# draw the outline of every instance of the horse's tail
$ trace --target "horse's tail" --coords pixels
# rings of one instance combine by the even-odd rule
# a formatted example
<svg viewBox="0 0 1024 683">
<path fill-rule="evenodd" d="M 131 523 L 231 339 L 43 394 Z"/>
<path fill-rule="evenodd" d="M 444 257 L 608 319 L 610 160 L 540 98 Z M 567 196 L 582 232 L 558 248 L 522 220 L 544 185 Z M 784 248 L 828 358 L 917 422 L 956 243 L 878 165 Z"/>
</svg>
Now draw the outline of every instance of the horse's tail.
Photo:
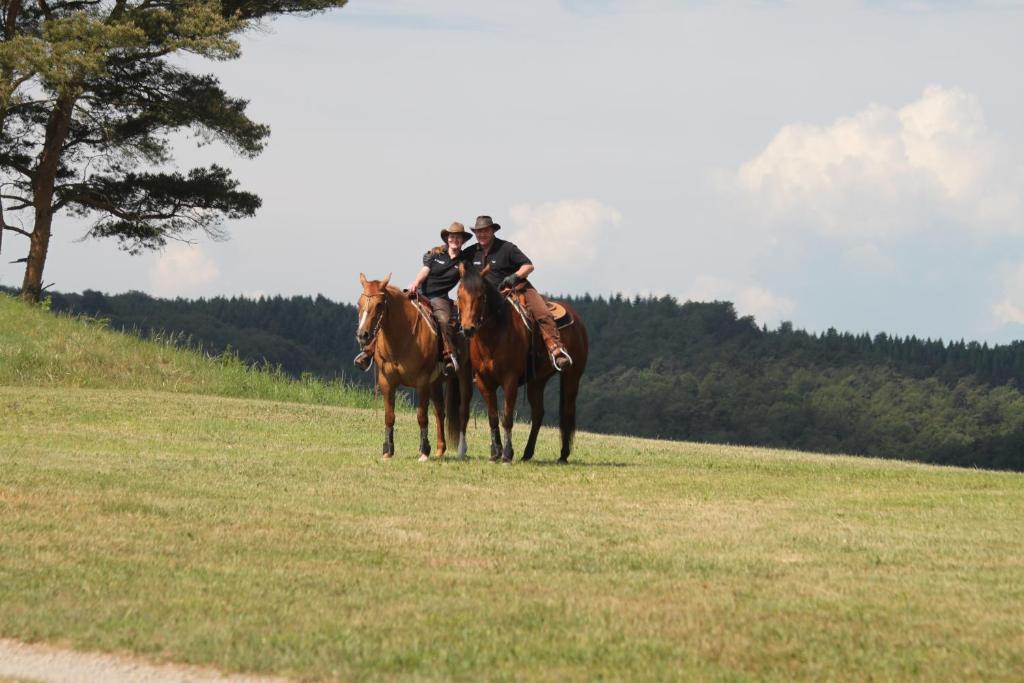
<svg viewBox="0 0 1024 683">
<path fill-rule="evenodd" d="M 445 405 L 445 427 L 446 439 L 451 448 L 458 448 L 461 436 L 461 418 L 460 407 L 462 399 L 460 388 L 460 382 L 458 373 L 454 373 L 444 381 Z"/>
<path fill-rule="evenodd" d="M 559 411 L 559 426 L 561 437 L 561 460 L 567 459 L 573 444 L 576 428 L 576 394 L 578 390 L 578 379 L 564 376 L 559 383 L 560 390 Z"/>
<path fill-rule="evenodd" d="M 576 322 L 570 329 L 572 334 L 576 337 L 570 344 L 574 350 L 573 357 L 573 363 L 561 373 L 559 385 L 559 426 L 561 437 L 561 451 L 560 460 L 565 461 L 568 457 L 572 447 L 576 430 L 576 403 L 582 377 L 588 358 L 588 335 L 585 326 L 577 313 L 570 308 L 570 312 Z"/>
</svg>

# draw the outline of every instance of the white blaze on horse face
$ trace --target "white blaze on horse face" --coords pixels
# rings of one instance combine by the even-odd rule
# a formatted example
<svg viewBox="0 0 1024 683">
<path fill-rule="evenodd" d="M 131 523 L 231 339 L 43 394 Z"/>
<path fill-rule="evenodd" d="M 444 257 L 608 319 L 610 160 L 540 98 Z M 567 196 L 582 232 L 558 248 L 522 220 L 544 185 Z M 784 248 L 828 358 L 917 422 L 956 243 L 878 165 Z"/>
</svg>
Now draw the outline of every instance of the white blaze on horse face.
<svg viewBox="0 0 1024 683">
<path fill-rule="evenodd" d="M 362 331 L 366 321 L 368 314 L 368 310 L 364 309 L 360 318 L 358 329 L 358 331 Z"/>
</svg>

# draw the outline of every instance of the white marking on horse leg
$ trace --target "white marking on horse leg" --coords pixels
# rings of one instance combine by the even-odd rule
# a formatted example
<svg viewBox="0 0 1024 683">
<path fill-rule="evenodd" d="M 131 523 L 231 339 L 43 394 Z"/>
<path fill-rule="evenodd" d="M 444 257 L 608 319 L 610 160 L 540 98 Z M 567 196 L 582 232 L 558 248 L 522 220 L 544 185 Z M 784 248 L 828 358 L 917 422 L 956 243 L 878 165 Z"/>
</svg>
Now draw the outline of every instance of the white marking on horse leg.
<svg viewBox="0 0 1024 683">
<path fill-rule="evenodd" d="M 430 456 L 425 454 L 421 454 L 419 458 L 419 462 L 427 462 L 430 460 Z"/>
<path fill-rule="evenodd" d="M 457 456 L 460 460 L 466 458 L 467 452 L 467 445 L 465 432 L 460 433 L 458 448 L 457 451 Z"/>
</svg>

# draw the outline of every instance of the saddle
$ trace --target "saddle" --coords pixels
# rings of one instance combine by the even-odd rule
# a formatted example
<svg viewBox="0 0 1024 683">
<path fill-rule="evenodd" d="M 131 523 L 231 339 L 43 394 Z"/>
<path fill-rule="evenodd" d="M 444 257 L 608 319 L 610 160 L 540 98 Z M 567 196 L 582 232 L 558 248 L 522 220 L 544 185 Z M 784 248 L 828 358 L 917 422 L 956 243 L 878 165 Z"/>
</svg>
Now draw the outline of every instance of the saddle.
<svg viewBox="0 0 1024 683">
<path fill-rule="evenodd" d="M 555 322 L 557 328 L 562 329 L 574 323 L 574 320 L 563 304 L 549 299 L 542 296 L 548 310 Z M 533 321 L 520 293 L 513 297 L 508 297 L 516 311 L 522 318 L 528 329 L 533 330 Z"/>
<path fill-rule="evenodd" d="M 436 337 L 438 335 L 437 324 L 432 314 L 432 310 L 429 299 L 419 292 L 415 292 L 413 297 L 410 297 L 410 301 L 416 306 L 421 317 L 427 322 L 429 327 Z"/>
<path fill-rule="evenodd" d="M 444 357 L 444 344 L 442 336 L 437 328 L 438 323 L 434 317 L 429 298 L 417 291 L 411 300 L 417 308 L 420 314 L 428 324 L 436 339 L 438 365 L 440 366 Z M 455 340 L 460 327 L 460 321 L 457 304 L 453 304 L 452 311 L 448 324 L 451 339 Z M 458 363 L 469 362 L 457 356 Z M 457 353 L 458 344 L 454 344 L 455 348 Z"/>
<path fill-rule="evenodd" d="M 507 297 L 514 309 L 522 318 L 527 328 L 531 333 L 531 343 L 529 348 L 525 374 L 519 378 L 519 385 L 522 386 L 533 378 L 541 367 L 550 363 L 539 327 L 533 324 L 533 320 L 523 300 L 522 292 L 517 292 L 515 297 Z M 575 322 L 564 305 L 559 302 L 548 299 L 542 295 L 546 306 L 554 321 L 557 328 L 562 329 L 571 325 Z"/>
</svg>

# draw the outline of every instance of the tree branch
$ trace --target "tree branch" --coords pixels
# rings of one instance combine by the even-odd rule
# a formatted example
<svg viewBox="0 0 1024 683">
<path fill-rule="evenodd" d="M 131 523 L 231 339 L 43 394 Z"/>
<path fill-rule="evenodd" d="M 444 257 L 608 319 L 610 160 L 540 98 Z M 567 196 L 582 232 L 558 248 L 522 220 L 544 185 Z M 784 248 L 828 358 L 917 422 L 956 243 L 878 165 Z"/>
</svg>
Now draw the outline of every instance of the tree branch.
<svg viewBox="0 0 1024 683">
<path fill-rule="evenodd" d="M 12 195 L 5 195 L 0 195 L 0 198 L 13 200 L 19 203 L 16 205 L 10 205 L 3 208 L 9 210 L 16 211 L 31 207 L 32 205 L 31 200 L 23 197 Z M 0 221 L 2 221 L 1 217 Z"/>
<path fill-rule="evenodd" d="M 5 230 L 20 234 L 26 237 L 31 237 L 31 232 L 25 230 L 5 223 L 0 224 L 0 231 Z"/>
</svg>

